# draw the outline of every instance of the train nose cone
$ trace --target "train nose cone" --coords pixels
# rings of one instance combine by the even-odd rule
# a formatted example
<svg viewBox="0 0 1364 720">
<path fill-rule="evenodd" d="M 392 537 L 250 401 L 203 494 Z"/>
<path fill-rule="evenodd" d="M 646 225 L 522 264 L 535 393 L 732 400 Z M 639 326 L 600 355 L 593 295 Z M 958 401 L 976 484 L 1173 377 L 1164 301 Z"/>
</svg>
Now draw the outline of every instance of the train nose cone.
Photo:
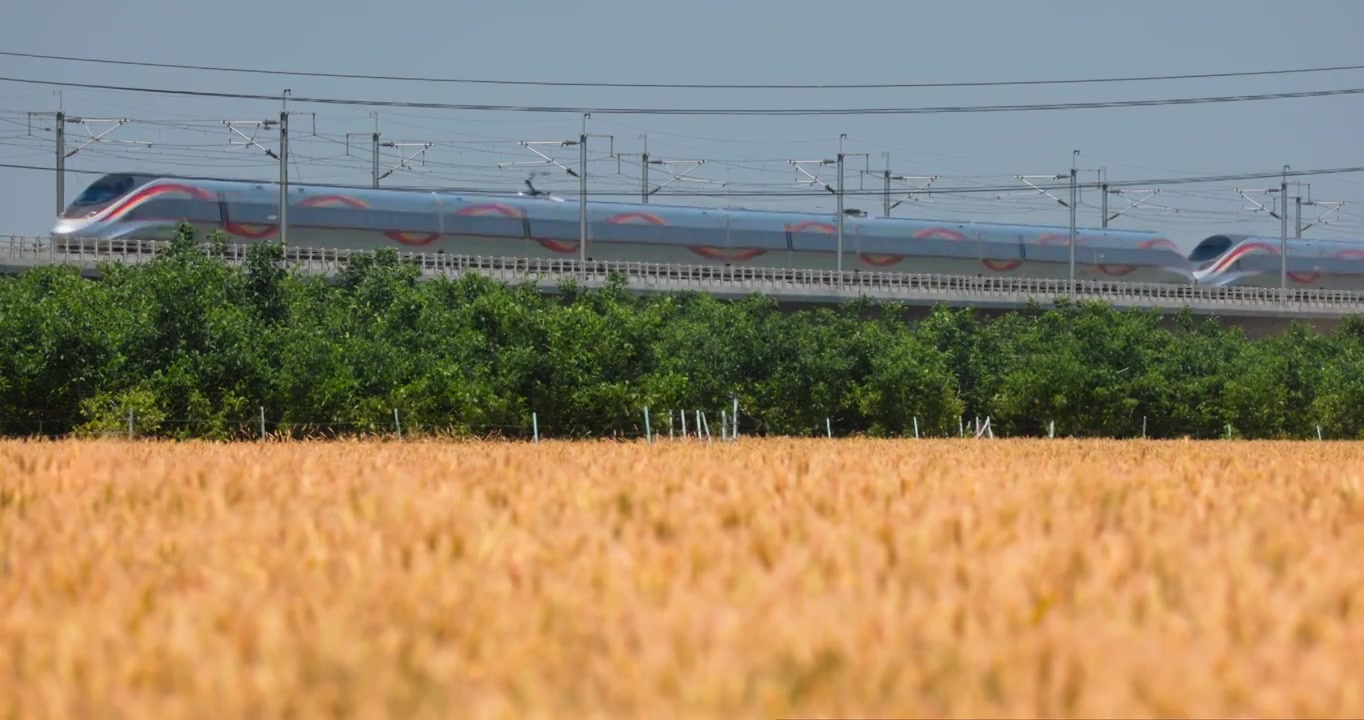
<svg viewBox="0 0 1364 720">
<path fill-rule="evenodd" d="M 84 223 L 66 219 L 58 219 L 51 232 L 54 235 L 71 235 L 77 233 L 83 227 Z"/>
</svg>

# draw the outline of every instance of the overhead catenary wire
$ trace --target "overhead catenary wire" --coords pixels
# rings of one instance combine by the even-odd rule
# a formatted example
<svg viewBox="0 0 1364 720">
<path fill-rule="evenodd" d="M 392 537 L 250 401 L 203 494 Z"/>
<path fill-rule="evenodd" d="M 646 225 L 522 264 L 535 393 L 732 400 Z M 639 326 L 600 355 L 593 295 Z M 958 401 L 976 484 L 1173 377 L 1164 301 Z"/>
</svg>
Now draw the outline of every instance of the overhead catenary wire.
<svg viewBox="0 0 1364 720">
<path fill-rule="evenodd" d="M 154 161 L 170 159 L 189 160 L 201 159 L 207 161 L 232 157 L 243 159 L 242 150 L 208 142 L 179 142 L 172 140 L 153 140 L 149 142 L 138 141 L 139 148 L 110 148 L 102 152 L 97 145 L 86 150 L 88 154 L 126 157 L 130 160 Z M 710 160 L 710 164 L 770 176 L 788 176 L 790 170 L 778 170 L 769 166 L 776 164 L 789 165 L 789 160 L 751 158 L 726 160 L 722 159 Z M 977 186 L 984 192 L 1000 189 L 1017 190 L 1012 175 L 993 173 L 977 176 L 944 175 L 962 183 Z M 446 161 L 432 158 L 425 162 L 430 168 L 474 171 L 487 178 L 506 179 L 504 171 L 495 171 L 480 164 Z M 748 189 L 781 189 L 776 195 L 792 196 L 801 183 L 765 182 L 737 179 L 727 184 Z M 351 156 L 343 152 L 329 153 L 309 153 L 299 150 L 294 153 L 296 159 L 319 163 L 335 160 L 348 160 Z M 346 144 L 340 139 L 321 134 L 298 137 L 299 142 L 315 140 L 328 147 L 340 148 Z M 459 151 L 493 155 L 501 155 L 476 147 L 466 147 L 461 143 L 436 140 L 431 145 L 450 147 Z M 15 137 L 12 142 L 15 149 L 38 149 L 24 141 L 39 141 L 39 137 Z M 591 158 L 595 161 L 619 160 L 619 166 L 636 166 L 630 160 L 601 155 Z M 626 181 L 608 173 L 599 177 L 599 182 Z M 399 160 L 399 155 L 384 151 L 381 156 L 392 163 Z M 939 190 L 933 189 L 926 192 L 915 191 L 916 195 L 931 195 Z M 1213 176 L 1242 178 L 1244 173 Z M 815 191 L 815 186 L 807 184 L 804 189 Z M 272 140 L 267 138 L 261 141 L 268 145 Z M 130 125 L 149 121 L 135 120 Z M 193 129 L 192 133 L 203 134 L 201 130 Z M 1175 171 L 1170 176 L 1184 177 Z M 1116 188 L 1122 187 L 1115 182 L 1109 184 Z M 984 183 L 974 177 L 993 181 Z M 732 191 L 717 194 L 737 194 Z M 954 192 L 965 190 L 957 187 Z M 698 194 L 694 192 L 678 194 Z"/>
<path fill-rule="evenodd" d="M 1301 177 L 1364 173 L 1364 166 L 1341 167 L 1271 172 L 1161 178 L 1134 180 L 1112 180 L 1106 184 L 1111 188 L 1168 185 L 1200 184 L 1286 177 Z M 689 197 L 776 197 L 781 198 L 812 197 L 826 198 L 829 194 L 827 190 L 813 191 L 760 191 L 706 191 L 662 192 L 658 194 Z M 1019 185 L 1003 185 L 993 186 L 973 185 L 964 187 L 937 187 L 914 191 L 916 195 L 956 195 L 1018 191 Z M 411 192 L 462 192 L 474 194 L 503 194 L 507 192 L 479 188 L 421 186 L 404 186 L 387 189 Z M 0 168 L 48 172 L 56 172 L 55 167 L 0 162 Z M 883 192 L 878 189 L 847 189 L 844 194 L 850 196 L 879 197 Z M 589 191 L 588 196 L 611 197 L 636 197 L 639 192 Z M 176 179 L 207 181 L 234 181 L 230 178 L 210 176 L 173 175 Z M 1036 184 L 1031 187 L 1040 189 L 1063 190 L 1070 187 L 1068 183 L 1058 184 Z M 81 170 L 69 168 L 65 172 L 102 175 L 109 174 L 108 170 Z M 329 184 L 328 187 L 351 189 L 372 189 L 370 185 Z M 265 183 L 270 181 L 250 180 L 248 182 Z M 299 182 L 300 187 L 314 184 Z"/>
<path fill-rule="evenodd" d="M 668 89 L 751 90 L 755 89 L 810 90 L 903 89 L 995 87 L 1053 85 L 1100 84 L 1271 76 L 1364 70 L 1364 65 L 1348 65 L 1300 68 L 1179 74 L 1028 80 L 870 83 L 672 83 L 648 82 L 519 80 L 392 75 L 216 66 L 112 59 L 7 51 L 0 51 L 1 56 L 68 62 L 244 74 L 405 82 L 514 86 L 620 88 L 631 89 Z"/>
<path fill-rule="evenodd" d="M 121 172 L 268 184 L 263 172 L 275 164 L 248 147 L 208 140 L 223 133 L 221 120 L 196 123 L 129 116 L 118 140 L 84 147 L 80 156 L 90 158 L 78 168 L 66 167 L 85 176 Z M 675 185 L 653 195 L 674 205 L 794 212 L 827 216 L 835 203 L 826 190 L 790 170 L 791 159 L 745 155 L 705 160 L 712 170 L 704 175 L 724 181 L 724 185 Z M 911 183 L 893 190 L 894 195 L 906 194 L 905 217 L 958 216 L 960 220 L 1005 221 L 1011 214 L 1017 222 L 1034 223 L 1059 210 L 1041 193 L 1024 198 L 1014 172 L 971 175 L 935 170 L 939 183 L 924 192 Z M 404 167 L 387 187 L 396 190 L 449 192 L 492 197 L 509 195 L 521 189 L 517 172 L 491 168 L 483 158 L 507 156 L 490 148 L 518 141 L 479 142 L 444 140 L 429 135 L 420 139 L 447 151 L 426 158 L 419 167 Z M 307 171 L 307 185 L 359 188 L 357 175 L 370 173 L 369 151 L 357 156 L 348 152 L 346 135 L 314 131 L 291 139 L 291 165 Z M 1203 211 L 1195 200 L 1214 200 L 1221 208 L 1234 208 L 1240 203 L 1236 198 L 1206 197 L 1168 187 L 1165 196 L 1188 195 L 1194 206 L 1179 202 L 1179 208 L 1134 209 L 1124 214 L 1140 226 L 1153 222 L 1169 233 L 1176 227 L 1259 224 L 1264 218 L 1237 211 Z M 36 158 L 52 151 L 52 129 L 36 119 L 42 114 L 0 109 L 0 114 L 15 116 L 7 124 L 17 133 L 29 128 L 29 134 L 0 141 L 0 160 L 14 164 L 51 165 Z M 636 162 L 607 153 L 589 159 L 611 165 L 599 169 L 587 196 L 599 202 L 637 199 L 640 173 Z M 1255 174 L 1277 182 L 1280 173 L 1254 173 L 1244 166 L 1185 187 L 1215 193 L 1259 185 L 1234 181 Z M 562 198 L 577 195 L 576 180 L 553 174 L 536 181 L 537 186 Z M 1330 226 L 1319 225 L 1314 234 L 1360 233 L 1351 223 L 1333 220 Z M 1201 171 L 1160 169 L 1151 176 L 1184 182 Z M 878 198 L 883 194 L 879 181 L 871 191 L 854 182 L 845 197 Z M 399 164 L 402 155 L 382 151 L 384 165 Z M 1127 182 L 1159 185 L 1168 181 L 1147 179 Z M 1081 198 L 1082 212 L 1098 208 Z M 274 139 L 268 134 L 257 139 L 268 147 Z M 1114 191 L 1128 183 L 1109 182 Z M 1057 183 L 1052 189 L 1066 190 L 1068 184 Z"/>
<path fill-rule="evenodd" d="M 1211 104 L 1356 95 L 1364 94 L 1364 87 L 1342 89 L 1140 100 L 1023 104 L 902 107 L 759 108 L 611 107 L 499 104 L 446 103 L 345 98 L 290 96 L 291 103 L 377 107 L 398 107 L 457 111 L 555 113 L 619 115 L 798 116 L 837 115 L 910 115 L 1081 110 Z M 0 76 L 0 81 L 67 88 L 79 88 L 160 95 L 238 100 L 275 101 L 279 95 L 84 83 Z"/>
</svg>

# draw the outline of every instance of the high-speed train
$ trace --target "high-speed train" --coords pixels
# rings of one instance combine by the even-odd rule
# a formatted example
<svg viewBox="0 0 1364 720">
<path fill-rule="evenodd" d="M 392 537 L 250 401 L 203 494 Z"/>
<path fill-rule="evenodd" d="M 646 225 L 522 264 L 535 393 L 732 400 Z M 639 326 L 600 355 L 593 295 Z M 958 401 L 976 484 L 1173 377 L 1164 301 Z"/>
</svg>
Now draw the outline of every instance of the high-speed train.
<svg viewBox="0 0 1364 720">
<path fill-rule="evenodd" d="M 540 193 L 486 194 L 296 185 L 290 185 L 287 217 L 289 246 L 364 249 L 383 247 L 461 255 L 575 259 L 579 252 L 579 206 Z M 835 215 L 589 201 L 587 208 L 587 258 L 594 260 L 820 269 L 837 268 Z M 279 185 L 261 182 L 186 179 L 172 176 L 119 173 L 102 176 L 83 191 L 57 220 L 55 237 L 167 239 L 181 222 L 190 222 L 201 234 L 220 229 L 236 242 L 277 239 L 279 232 Z M 845 216 L 843 269 L 1052 278 L 1068 278 L 1069 228 L 1063 227 Z M 1188 257 L 1163 234 L 1145 231 L 1077 229 L 1076 279 L 1194 284 L 1278 284 L 1278 261 L 1255 253 L 1261 239 L 1219 235 L 1203 240 Z M 1301 255 L 1302 241 L 1295 241 L 1289 263 L 1293 283 L 1320 287 L 1364 285 L 1364 268 L 1350 245 Z"/>
</svg>

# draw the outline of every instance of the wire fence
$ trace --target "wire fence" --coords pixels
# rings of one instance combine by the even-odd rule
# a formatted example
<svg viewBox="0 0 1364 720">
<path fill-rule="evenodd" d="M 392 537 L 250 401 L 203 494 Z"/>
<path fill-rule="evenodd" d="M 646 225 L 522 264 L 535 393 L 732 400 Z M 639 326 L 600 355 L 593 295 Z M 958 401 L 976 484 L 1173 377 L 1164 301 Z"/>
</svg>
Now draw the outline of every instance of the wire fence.
<svg viewBox="0 0 1364 720">
<path fill-rule="evenodd" d="M 130 409 L 124 421 L 91 423 L 82 418 L 41 417 L 0 420 L 0 438 L 18 439 L 207 440 L 235 442 L 340 440 L 347 439 L 399 441 L 412 440 L 467 440 L 536 443 L 543 441 L 696 442 L 737 442 L 743 437 L 771 438 L 775 437 L 841 439 L 876 436 L 903 439 L 953 438 L 990 440 L 999 438 L 1178 439 L 1219 440 L 1249 439 L 1229 422 L 1215 432 L 1162 434 L 1146 415 L 1141 418 L 1141 430 L 1128 433 L 1058 432 L 1055 420 L 1044 423 L 1038 432 L 999 432 L 992 416 L 956 416 L 956 428 L 932 430 L 915 415 L 901 433 L 872 433 L 861 427 L 851 428 L 831 415 L 813 426 L 775 431 L 758 418 L 743 416 L 737 402 L 719 412 L 695 409 L 658 411 L 642 407 L 634 418 L 618 419 L 609 430 L 586 431 L 581 425 L 546 423 L 532 410 L 520 424 L 411 421 L 399 408 L 371 420 L 289 419 L 269 418 L 263 406 L 249 418 L 168 418 L 152 412 L 150 417 Z M 1320 423 L 1304 429 L 1298 440 L 1359 440 L 1360 433 L 1326 431 Z"/>
</svg>

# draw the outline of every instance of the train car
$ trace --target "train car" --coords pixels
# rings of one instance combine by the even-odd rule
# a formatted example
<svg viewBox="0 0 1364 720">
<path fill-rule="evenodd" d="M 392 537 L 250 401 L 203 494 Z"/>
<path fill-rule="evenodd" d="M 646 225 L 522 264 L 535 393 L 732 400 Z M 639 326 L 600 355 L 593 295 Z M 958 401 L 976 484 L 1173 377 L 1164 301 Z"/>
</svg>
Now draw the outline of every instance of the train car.
<svg viewBox="0 0 1364 720">
<path fill-rule="evenodd" d="M 1284 264 L 1281 259 L 1281 237 L 1220 234 L 1205 238 L 1189 252 L 1189 260 L 1195 264 L 1194 276 L 1197 284 L 1217 286 L 1281 287 Z M 1364 241 L 1359 240 L 1288 238 L 1287 245 L 1286 279 L 1288 287 L 1303 289 L 1310 288 L 1352 290 L 1364 290 Z"/>
<path fill-rule="evenodd" d="M 363 188 L 290 185 L 288 208 L 288 241 L 291 246 L 363 249 L 390 246 L 405 250 L 467 255 L 573 259 L 579 255 L 579 205 L 540 194 L 483 194 Z M 589 259 L 809 269 L 836 269 L 836 216 L 823 214 L 590 201 L 587 206 L 587 255 Z M 201 232 L 220 230 L 237 242 L 277 239 L 279 231 L 279 185 L 265 182 L 202 180 L 139 174 L 110 174 L 93 182 L 58 219 L 52 234 L 58 237 L 163 239 L 169 237 L 179 223 L 188 222 Z M 1064 227 L 844 216 L 844 270 L 919 272 L 963 275 L 1067 278 L 1069 263 L 1069 229 Z M 1076 279 L 1193 283 L 1193 265 L 1171 240 L 1156 232 L 1079 229 L 1075 251 Z"/>
</svg>

